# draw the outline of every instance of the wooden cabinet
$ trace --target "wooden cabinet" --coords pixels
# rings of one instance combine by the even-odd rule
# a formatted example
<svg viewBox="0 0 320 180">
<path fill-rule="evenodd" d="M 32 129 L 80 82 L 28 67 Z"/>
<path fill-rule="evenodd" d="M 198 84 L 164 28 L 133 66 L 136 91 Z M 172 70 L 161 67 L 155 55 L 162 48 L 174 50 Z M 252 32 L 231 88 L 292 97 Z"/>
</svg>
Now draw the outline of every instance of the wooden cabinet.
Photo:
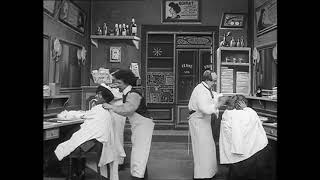
<svg viewBox="0 0 320 180">
<path fill-rule="evenodd" d="M 251 94 L 251 48 L 245 47 L 219 47 L 217 50 L 217 73 L 218 77 L 217 86 L 217 92 L 224 93 L 235 93 L 249 95 Z"/>
<path fill-rule="evenodd" d="M 213 44 L 213 32 L 174 32 L 146 31 L 146 61 L 145 65 L 146 73 L 146 99 L 147 107 L 158 127 L 165 124 L 175 128 L 188 128 L 188 113 L 189 111 L 187 105 L 193 89 L 201 80 L 201 77 L 204 71 L 208 69 L 213 69 L 213 59 L 212 54 Z"/>
<path fill-rule="evenodd" d="M 156 122 L 162 123 L 173 124 L 173 110 L 175 81 L 174 76 L 175 71 L 174 66 L 174 34 L 154 33 L 148 32 L 146 38 L 147 42 L 146 47 L 146 102 L 150 113 L 153 118 Z"/>
</svg>

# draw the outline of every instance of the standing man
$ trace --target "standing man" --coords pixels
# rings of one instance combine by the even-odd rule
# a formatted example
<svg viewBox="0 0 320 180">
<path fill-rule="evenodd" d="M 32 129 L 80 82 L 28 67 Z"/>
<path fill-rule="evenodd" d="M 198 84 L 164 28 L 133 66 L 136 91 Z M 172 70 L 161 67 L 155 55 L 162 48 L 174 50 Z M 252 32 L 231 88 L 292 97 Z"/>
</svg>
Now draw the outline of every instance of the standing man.
<svg viewBox="0 0 320 180">
<path fill-rule="evenodd" d="M 211 122 L 211 114 L 214 114 L 218 116 L 219 111 L 218 108 L 221 104 L 217 102 L 220 94 L 211 91 L 212 86 L 216 83 L 217 77 L 216 73 L 210 70 L 206 70 L 203 74 L 202 82 L 197 85 L 194 89 L 191 95 L 188 106 L 190 112 L 189 121 L 189 128 L 191 136 L 193 156 L 194 158 L 194 179 L 212 179 L 218 170 L 217 164 L 215 143 L 212 135 Z"/>
<path fill-rule="evenodd" d="M 114 82 L 119 89 L 119 91 L 123 93 L 123 105 L 111 105 L 107 103 L 103 104 L 105 109 L 109 109 L 120 115 L 124 116 L 128 118 L 131 125 L 131 129 L 132 133 L 131 137 L 132 145 L 131 157 L 130 164 L 130 168 L 132 180 L 141 179 L 147 179 L 147 172 L 146 167 L 149 155 L 151 144 L 152 137 L 154 126 L 153 120 L 148 117 L 147 110 L 145 102 L 145 98 L 141 94 L 141 93 L 132 89 L 132 86 L 135 85 L 136 78 L 132 71 L 128 69 L 129 70 L 119 70 L 113 74 Z"/>
</svg>

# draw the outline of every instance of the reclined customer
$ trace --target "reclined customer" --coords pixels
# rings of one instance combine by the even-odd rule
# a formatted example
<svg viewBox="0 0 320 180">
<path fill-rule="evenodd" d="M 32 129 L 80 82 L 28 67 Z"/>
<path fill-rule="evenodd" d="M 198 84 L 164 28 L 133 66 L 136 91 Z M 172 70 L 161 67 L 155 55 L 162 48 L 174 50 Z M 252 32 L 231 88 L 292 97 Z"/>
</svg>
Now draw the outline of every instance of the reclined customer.
<svg viewBox="0 0 320 180">
<path fill-rule="evenodd" d="M 120 157 L 125 157 L 125 153 L 122 145 L 121 145 L 119 137 L 115 135 L 114 128 L 115 130 L 114 123 L 115 119 L 110 112 L 105 110 L 102 106 L 103 103 L 107 103 L 111 102 L 114 98 L 114 96 L 110 90 L 102 86 L 98 86 L 96 93 L 96 105 L 87 111 L 79 111 L 81 118 L 85 119 L 83 124 L 81 124 L 80 129 L 73 134 L 70 139 L 58 145 L 54 152 L 59 161 L 60 161 L 67 156 L 82 144 L 90 140 L 95 139 L 103 144 L 100 160 L 98 165 L 101 167 L 111 162 L 115 162 L 110 169 L 110 176 L 115 176 L 110 179 L 118 179 L 117 173 L 118 169 L 117 164 Z"/>
</svg>

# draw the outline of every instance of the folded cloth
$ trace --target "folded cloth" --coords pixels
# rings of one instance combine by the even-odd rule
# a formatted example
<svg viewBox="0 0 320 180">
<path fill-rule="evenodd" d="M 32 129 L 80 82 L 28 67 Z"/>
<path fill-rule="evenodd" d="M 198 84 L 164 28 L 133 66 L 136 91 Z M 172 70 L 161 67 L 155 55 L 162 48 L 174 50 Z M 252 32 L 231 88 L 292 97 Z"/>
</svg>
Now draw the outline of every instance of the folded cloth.
<svg viewBox="0 0 320 180">
<path fill-rule="evenodd" d="M 63 111 L 57 115 L 58 118 L 62 120 L 69 120 L 80 119 L 85 113 L 85 111 L 73 111 L 75 110 L 69 111 L 65 110 Z"/>
</svg>

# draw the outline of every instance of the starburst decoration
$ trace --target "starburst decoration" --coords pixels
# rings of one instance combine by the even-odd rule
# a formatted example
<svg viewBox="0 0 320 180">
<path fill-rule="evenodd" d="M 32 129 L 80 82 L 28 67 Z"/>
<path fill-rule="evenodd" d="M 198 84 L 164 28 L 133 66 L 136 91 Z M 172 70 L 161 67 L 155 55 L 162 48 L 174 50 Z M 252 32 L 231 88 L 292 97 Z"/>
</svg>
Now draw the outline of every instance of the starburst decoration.
<svg viewBox="0 0 320 180">
<path fill-rule="evenodd" d="M 153 52 L 155 56 L 161 56 L 162 51 L 161 48 L 153 48 Z"/>
</svg>

